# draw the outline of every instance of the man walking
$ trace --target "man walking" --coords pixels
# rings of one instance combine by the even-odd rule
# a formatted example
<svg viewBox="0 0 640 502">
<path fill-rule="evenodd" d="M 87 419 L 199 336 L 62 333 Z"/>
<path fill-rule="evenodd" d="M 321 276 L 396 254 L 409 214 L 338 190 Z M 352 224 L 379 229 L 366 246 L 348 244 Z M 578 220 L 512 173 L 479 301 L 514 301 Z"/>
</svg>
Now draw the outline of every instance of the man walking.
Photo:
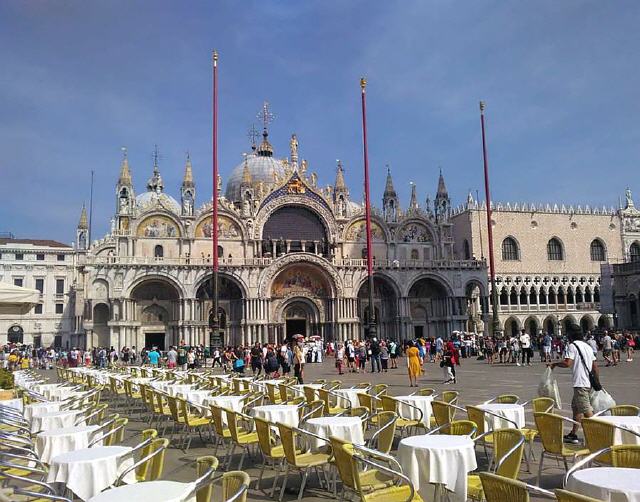
<svg viewBox="0 0 640 502">
<path fill-rule="evenodd" d="M 525 364 L 525 358 L 527 365 L 531 366 L 531 360 L 532 352 L 530 334 L 526 333 L 525 329 L 521 329 L 521 334 L 519 339 L 522 356 L 521 363 L 523 367 Z"/>
<path fill-rule="evenodd" d="M 570 343 L 567 345 L 564 360 L 560 362 L 556 362 L 549 365 L 552 369 L 556 367 L 570 368 L 572 372 L 573 394 L 572 404 L 573 418 L 577 423 L 573 425 L 571 432 L 563 437 L 567 443 L 578 444 L 577 430 L 583 418 L 589 418 L 594 415 L 590 400 L 592 388 L 588 372 L 593 371 L 598 377 L 598 370 L 595 358 L 590 346 L 584 342 L 582 332 L 579 326 L 572 326 L 569 333 Z"/>
<path fill-rule="evenodd" d="M 381 372 L 380 348 L 379 341 L 378 343 L 377 338 L 374 337 L 370 343 L 371 357 L 372 370 L 370 371 L 373 373 L 375 372 L 377 366 L 377 372 Z"/>
</svg>

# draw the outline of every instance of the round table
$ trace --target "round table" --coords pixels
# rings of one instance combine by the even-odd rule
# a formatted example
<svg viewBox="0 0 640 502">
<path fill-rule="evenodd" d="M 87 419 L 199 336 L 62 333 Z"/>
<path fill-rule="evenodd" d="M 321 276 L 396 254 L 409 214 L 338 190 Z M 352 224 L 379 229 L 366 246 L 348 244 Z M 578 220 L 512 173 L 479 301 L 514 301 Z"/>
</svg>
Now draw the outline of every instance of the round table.
<svg viewBox="0 0 640 502">
<path fill-rule="evenodd" d="M 132 448 L 120 446 L 102 446 L 73 451 L 55 456 L 51 460 L 47 477 L 47 483 L 63 483 L 82 500 L 88 500 L 110 486 L 124 470 L 133 465 L 134 461 L 131 456 L 123 458 Z M 130 472 L 124 480 L 129 483 L 135 483 L 135 472 Z"/>
<path fill-rule="evenodd" d="M 567 489 L 571 491 L 607 502 L 640 502 L 640 477 L 638 477 L 638 469 L 628 468 L 598 467 L 584 469 L 574 472 L 567 482 Z"/>
<path fill-rule="evenodd" d="M 71 411 L 61 411 L 49 412 L 31 417 L 31 433 L 74 426 L 78 417 L 82 412 L 78 410 Z"/>
<path fill-rule="evenodd" d="M 596 419 L 621 427 L 628 429 L 640 434 L 640 416 L 597 416 Z M 614 430 L 614 444 L 640 444 L 640 437 L 617 428 Z"/>
<path fill-rule="evenodd" d="M 227 416 L 223 409 L 229 409 L 236 412 L 242 412 L 246 396 L 230 395 L 226 395 L 224 396 L 216 396 L 204 399 L 203 404 L 205 406 L 214 405 L 223 408 L 222 421 L 225 426 L 227 425 Z"/>
<path fill-rule="evenodd" d="M 432 408 L 431 404 L 433 400 L 433 396 L 408 395 L 404 396 L 396 396 L 395 398 L 398 402 L 398 414 L 403 418 L 413 420 L 417 420 L 420 418 L 417 409 L 410 407 L 413 406 L 422 411 L 422 423 L 429 427 L 430 425 L 430 418 L 432 414 Z"/>
<path fill-rule="evenodd" d="M 0 401 L 0 407 L 3 407 L 12 409 L 21 412 L 23 412 L 24 407 L 23 403 L 23 399 L 17 398 L 15 399 L 4 400 Z"/>
<path fill-rule="evenodd" d="M 337 406 L 342 408 L 355 407 L 361 406 L 360 405 L 358 394 L 361 393 L 365 393 L 365 390 L 361 389 L 352 389 L 350 388 L 346 389 L 337 389 L 332 392 L 342 397 L 337 400 Z"/>
<path fill-rule="evenodd" d="M 167 393 L 172 396 L 177 396 L 182 394 L 187 395 L 192 391 L 196 390 L 194 384 L 169 384 L 166 388 Z"/>
<path fill-rule="evenodd" d="M 297 427 L 299 423 L 298 407 L 295 405 L 265 405 L 263 406 L 256 406 L 251 409 L 251 416 L 260 418 L 272 423 L 278 424 L 279 423 L 293 427 Z"/>
<path fill-rule="evenodd" d="M 60 407 L 62 406 L 62 403 L 58 401 L 59 402 L 44 402 L 32 403 L 25 406 L 24 411 L 24 416 L 27 421 L 31 421 L 34 416 L 60 411 Z"/>
<path fill-rule="evenodd" d="M 59 400 L 61 401 L 68 398 L 72 395 L 76 395 L 76 391 L 67 386 L 56 386 L 54 387 L 49 387 L 44 389 L 43 394 L 47 399 L 52 400 Z"/>
<path fill-rule="evenodd" d="M 250 387 L 252 391 L 262 392 L 266 392 L 266 385 L 269 384 L 277 386 L 282 383 L 285 383 L 285 380 L 281 379 L 270 379 L 268 380 L 263 380 L 255 381 L 250 383 Z"/>
<path fill-rule="evenodd" d="M 476 406 L 480 409 L 491 412 L 514 422 L 518 425 L 517 429 L 525 427 L 525 413 L 524 406 L 520 404 L 489 403 Z M 490 414 L 485 414 L 485 430 L 494 430 L 502 428 L 515 428 L 515 426 L 510 422 Z"/>
<path fill-rule="evenodd" d="M 37 435 L 35 445 L 35 450 L 42 462 L 49 464 L 52 458 L 57 455 L 76 450 L 87 448 L 90 440 L 91 434 L 99 428 L 96 424 L 89 426 L 80 426 L 68 427 L 41 432 Z"/>
<path fill-rule="evenodd" d="M 195 405 L 204 406 L 205 401 L 213 397 L 211 390 L 198 390 L 192 389 L 186 392 L 182 391 L 176 393 L 177 396 L 182 398 Z"/>
<path fill-rule="evenodd" d="M 327 439 L 332 436 L 356 444 L 361 445 L 365 445 L 362 423 L 361 419 L 357 417 L 320 417 L 318 418 L 312 418 L 306 421 L 303 428 L 314 434 Z M 313 438 L 309 438 L 309 443 L 312 450 L 318 450 L 329 443 Z"/>
<path fill-rule="evenodd" d="M 477 468 L 474 441 L 466 436 L 436 434 L 407 437 L 401 440 L 397 452 L 397 459 L 402 467 L 403 473 L 410 478 L 416 490 L 424 500 L 434 500 L 435 496 L 434 492 L 436 484 L 442 485 L 452 493 L 447 494 L 451 500 L 465 501 L 467 492 L 467 474 Z"/>
<path fill-rule="evenodd" d="M 313 393 L 315 394 L 315 399 L 319 398 L 317 390 L 323 388 L 323 384 L 307 384 L 303 385 L 299 384 L 298 384 L 291 386 L 291 387 L 298 396 L 302 397 L 306 397 L 304 393 L 304 387 L 310 387 L 312 388 L 317 392 Z"/>
<path fill-rule="evenodd" d="M 173 481 L 160 480 L 121 486 L 110 489 L 98 494 L 90 499 L 90 502 L 107 502 L 140 501 L 146 500 L 153 501 L 176 502 L 195 502 L 196 498 L 194 490 L 195 488 L 195 483 L 185 483 Z"/>
</svg>

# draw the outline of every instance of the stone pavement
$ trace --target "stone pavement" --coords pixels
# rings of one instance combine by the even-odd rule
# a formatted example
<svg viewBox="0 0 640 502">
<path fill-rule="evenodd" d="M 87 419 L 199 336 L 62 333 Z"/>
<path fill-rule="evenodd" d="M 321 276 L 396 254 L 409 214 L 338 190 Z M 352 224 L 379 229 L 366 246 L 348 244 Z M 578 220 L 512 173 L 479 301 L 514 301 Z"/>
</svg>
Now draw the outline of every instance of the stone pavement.
<svg viewBox="0 0 640 502">
<path fill-rule="evenodd" d="M 539 380 L 545 367 L 542 363 L 536 362 L 531 366 L 521 367 L 514 365 L 489 365 L 485 362 L 472 359 L 462 359 L 461 366 L 457 368 L 458 383 L 454 385 L 442 385 L 442 370 L 438 365 L 429 363 L 425 365 L 426 372 L 419 381 L 421 387 L 434 387 L 438 393 L 451 388 L 460 392 L 459 405 L 478 404 L 500 393 L 513 393 L 519 395 L 522 401 L 536 397 Z M 618 367 L 602 368 L 601 379 L 604 387 L 611 393 L 618 403 L 639 404 L 640 394 L 638 390 L 640 379 L 637 361 L 632 363 L 622 362 Z M 190 449 L 186 454 L 172 446 L 167 453 L 165 463 L 165 477 L 174 480 L 186 481 L 194 479 L 193 460 L 198 456 L 213 453 L 209 444 L 204 446 L 195 435 Z M 398 369 L 385 373 L 345 374 L 340 377 L 346 388 L 358 382 L 388 383 L 390 395 L 408 394 L 416 389 L 410 389 L 405 367 L 406 359 L 401 357 Z M 305 381 L 310 382 L 316 378 L 339 379 L 332 358 L 320 364 L 306 364 L 305 369 Z M 562 413 L 570 416 L 571 383 L 569 370 L 558 368 L 554 372 L 557 377 L 563 403 Z M 253 479 L 248 500 L 257 501 L 271 500 L 267 493 L 255 489 L 255 481 L 261 464 L 260 460 L 245 459 L 245 469 Z M 542 488 L 560 487 L 563 471 L 553 461 L 545 460 L 545 466 L 554 466 L 543 473 Z M 331 500 L 331 496 L 324 490 L 319 489 L 315 476 L 310 476 L 304 500 Z M 294 473 L 290 478 L 284 500 L 295 500 L 300 480 Z M 520 480 L 536 484 L 537 461 L 533 461 L 530 474 L 523 463 Z M 135 433 L 147 426 L 141 422 L 132 421 L 128 430 L 128 443 L 136 443 Z M 266 489 L 270 488 L 273 472 L 266 469 L 262 485 Z M 479 470 L 486 470 L 486 463 L 481 448 L 477 448 Z M 536 460 L 540 458 L 540 444 L 535 443 Z M 220 500 L 219 488 L 215 489 L 214 500 Z M 527 422 L 532 422 L 532 415 L 527 412 Z M 239 454 L 232 465 L 236 467 Z"/>
</svg>

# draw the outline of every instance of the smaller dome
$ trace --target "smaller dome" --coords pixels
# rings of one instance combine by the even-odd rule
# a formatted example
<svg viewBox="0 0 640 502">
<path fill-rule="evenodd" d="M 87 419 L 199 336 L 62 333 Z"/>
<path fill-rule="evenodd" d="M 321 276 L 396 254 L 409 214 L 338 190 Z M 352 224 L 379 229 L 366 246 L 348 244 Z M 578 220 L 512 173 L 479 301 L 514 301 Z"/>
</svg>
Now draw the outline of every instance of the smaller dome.
<svg viewBox="0 0 640 502">
<path fill-rule="evenodd" d="M 246 156 L 246 163 L 251 180 L 252 185 L 255 187 L 259 182 L 263 183 L 266 190 L 275 184 L 275 174 L 280 178 L 285 176 L 285 171 L 282 160 L 277 159 L 271 156 L 259 155 L 252 153 Z M 245 160 L 233 169 L 228 179 L 225 193 L 225 197 L 231 201 L 237 201 L 241 199 L 241 187 L 245 165 Z"/>
<path fill-rule="evenodd" d="M 153 191 L 148 191 L 136 196 L 136 207 L 142 209 L 148 206 L 153 205 L 159 202 L 161 206 L 176 213 L 180 213 L 180 204 L 172 197 L 164 193 L 160 193 Z"/>
</svg>

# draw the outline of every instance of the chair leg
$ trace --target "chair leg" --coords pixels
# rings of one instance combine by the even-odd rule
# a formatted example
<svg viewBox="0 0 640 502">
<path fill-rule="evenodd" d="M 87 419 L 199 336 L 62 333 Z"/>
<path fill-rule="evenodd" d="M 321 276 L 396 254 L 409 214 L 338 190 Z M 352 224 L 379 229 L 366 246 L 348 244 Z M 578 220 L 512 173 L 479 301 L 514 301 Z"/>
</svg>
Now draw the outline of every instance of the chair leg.
<svg viewBox="0 0 640 502">
<path fill-rule="evenodd" d="M 255 489 L 259 491 L 260 485 L 260 484 L 262 480 L 266 465 L 267 459 L 266 459 L 263 454 L 263 460 L 259 475 L 257 480 L 256 481 Z"/>
<path fill-rule="evenodd" d="M 288 462 L 285 469 L 285 475 L 283 483 L 280 491 L 279 502 L 282 502 L 288 479 L 289 473 L 289 467 Z"/>
<path fill-rule="evenodd" d="M 283 465 L 284 459 L 281 459 L 280 461 L 276 463 L 275 459 L 274 462 L 274 472 L 275 470 L 274 480 L 272 485 L 271 494 L 270 494 L 272 498 L 275 497 L 275 490 L 277 485 L 277 481 L 281 474 L 283 470 Z"/>
<path fill-rule="evenodd" d="M 238 467 L 238 470 L 241 471 L 246 454 L 247 450 L 246 448 L 243 448 Z"/>
<path fill-rule="evenodd" d="M 537 485 L 540 486 L 541 476 L 542 471 L 543 467 L 543 464 L 545 452 L 544 449 L 541 454 L 538 471 L 537 481 Z"/>
<path fill-rule="evenodd" d="M 307 481 L 308 477 L 308 470 L 305 470 L 302 476 L 302 480 L 297 500 L 300 501 L 302 498 Z"/>
</svg>

